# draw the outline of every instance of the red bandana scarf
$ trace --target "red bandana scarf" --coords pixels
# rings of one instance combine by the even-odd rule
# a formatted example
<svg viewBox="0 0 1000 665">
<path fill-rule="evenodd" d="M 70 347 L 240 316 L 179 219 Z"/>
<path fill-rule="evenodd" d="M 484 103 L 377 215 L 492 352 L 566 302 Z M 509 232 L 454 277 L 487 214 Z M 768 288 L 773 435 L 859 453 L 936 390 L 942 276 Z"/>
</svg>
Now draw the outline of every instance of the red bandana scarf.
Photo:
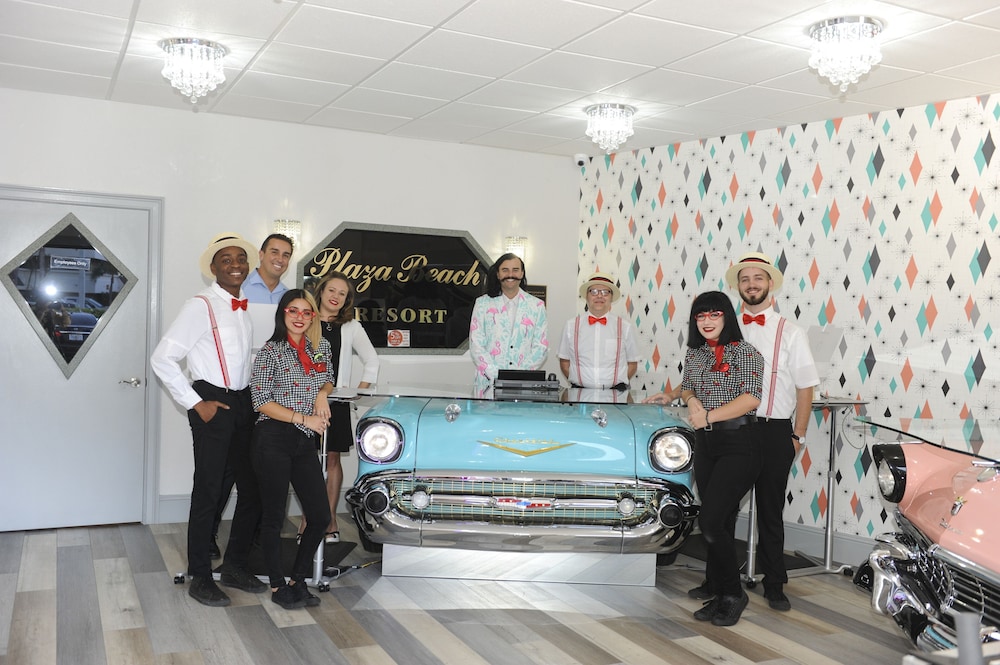
<svg viewBox="0 0 1000 665">
<path fill-rule="evenodd" d="M 708 346 L 713 349 L 715 355 L 716 361 L 710 370 L 720 372 L 728 372 L 730 368 L 729 363 L 723 362 L 725 344 L 719 344 L 717 340 L 705 340 Z"/>
<path fill-rule="evenodd" d="M 306 351 L 305 346 L 306 339 L 304 335 L 300 340 L 300 344 L 296 345 L 290 334 L 288 337 L 288 343 L 297 351 L 298 357 L 306 375 L 312 371 L 321 372 L 325 372 L 327 368 L 326 363 L 314 363 Z"/>
</svg>

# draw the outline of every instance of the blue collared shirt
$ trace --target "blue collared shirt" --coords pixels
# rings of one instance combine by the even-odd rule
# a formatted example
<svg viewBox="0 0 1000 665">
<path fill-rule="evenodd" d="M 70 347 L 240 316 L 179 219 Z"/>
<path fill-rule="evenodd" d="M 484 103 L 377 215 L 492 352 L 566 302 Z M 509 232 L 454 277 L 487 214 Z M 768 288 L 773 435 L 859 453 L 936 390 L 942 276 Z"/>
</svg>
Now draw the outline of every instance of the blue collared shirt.
<svg viewBox="0 0 1000 665">
<path fill-rule="evenodd" d="M 246 298 L 252 303 L 265 304 L 277 304 L 280 300 L 282 296 L 289 288 L 279 281 L 273 292 L 271 292 L 263 281 L 258 269 L 251 271 L 242 285 L 242 289 Z"/>
</svg>

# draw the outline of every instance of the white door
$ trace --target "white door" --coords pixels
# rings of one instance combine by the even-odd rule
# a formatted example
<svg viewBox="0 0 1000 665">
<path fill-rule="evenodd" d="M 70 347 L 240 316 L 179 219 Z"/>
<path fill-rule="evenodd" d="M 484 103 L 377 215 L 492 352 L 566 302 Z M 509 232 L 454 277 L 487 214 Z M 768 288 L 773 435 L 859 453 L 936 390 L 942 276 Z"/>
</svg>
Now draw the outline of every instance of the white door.
<svg viewBox="0 0 1000 665">
<path fill-rule="evenodd" d="M 6 288 L 0 290 L 0 319 L 3 323 L 0 366 L 0 531 L 148 521 L 155 491 L 157 454 L 147 428 L 147 361 L 150 351 L 149 330 L 156 322 L 152 306 L 156 290 L 151 286 L 159 265 L 149 248 L 158 238 L 162 202 L 158 199 L 103 196 L 0 186 L 0 279 Z M 60 227 L 78 231 L 87 247 L 63 250 L 66 243 L 52 234 Z M 55 333 L 41 311 L 66 305 L 58 319 L 65 328 Z M 120 268 L 128 284 L 108 273 L 104 259 Z"/>
</svg>

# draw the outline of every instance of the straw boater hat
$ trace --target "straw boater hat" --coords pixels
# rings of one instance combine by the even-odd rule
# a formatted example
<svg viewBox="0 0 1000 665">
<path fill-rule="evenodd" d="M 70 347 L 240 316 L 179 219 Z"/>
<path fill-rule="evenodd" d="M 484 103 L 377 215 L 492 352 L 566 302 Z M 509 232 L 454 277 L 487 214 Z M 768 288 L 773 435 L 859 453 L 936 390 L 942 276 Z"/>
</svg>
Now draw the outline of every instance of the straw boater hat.
<svg viewBox="0 0 1000 665">
<path fill-rule="evenodd" d="M 211 270 L 211 264 L 217 252 L 227 247 L 233 246 L 241 248 L 246 252 L 250 271 L 257 267 L 258 249 L 236 233 L 226 232 L 214 237 L 200 257 L 200 267 L 203 275 L 212 280 L 216 279 Z"/>
<path fill-rule="evenodd" d="M 594 272 L 580 288 L 580 297 L 586 298 L 587 291 L 593 286 L 605 287 L 611 290 L 611 298 L 612 302 L 617 301 L 620 296 L 620 292 L 612 277 L 606 273 L 598 272 Z"/>
<path fill-rule="evenodd" d="M 725 278 L 728 285 L 734 289 L 738 289 L 739 273 L 743 268 L 749 267 L 753 267 L 761 269 L 768 273 L 773 283 L 773 290 L 776 291 L 781 288 L 783 281 L 783 275 L 772 263 L 771 258 L 762 253 L 756 252 L 750 252 L 743 255 L 738 262 L 729 268 L 726 273 Z"/>
</svg>

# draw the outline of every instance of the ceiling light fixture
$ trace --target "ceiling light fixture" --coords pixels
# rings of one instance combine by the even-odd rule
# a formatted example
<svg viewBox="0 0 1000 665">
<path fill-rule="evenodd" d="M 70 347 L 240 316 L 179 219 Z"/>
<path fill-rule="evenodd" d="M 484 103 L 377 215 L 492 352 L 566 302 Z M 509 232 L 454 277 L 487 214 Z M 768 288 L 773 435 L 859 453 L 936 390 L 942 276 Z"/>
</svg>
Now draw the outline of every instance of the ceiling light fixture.
<svg viewBox="0 0 1000 665">
<path fill-rule="evenodd" d="M 633 117 L 636 112 L 636 108 L 628 105 L 615 103 L 602 103 L 586 107 L 585 112 L 588 117 L 586 133 L 597 145 L 607 153 L 614 151 L 634 133 L 633 126 Z"/>
<path fill-rule="evenodd" d="M 199 98 L 216 89 L 219 84 L 225 81 L 223 66 L 223 59 L 228 53 L 228 48 L 216 42 L 194 38 L 173 38 L 160 41 L 158 45 L 165 53 L 165 63 L 161 73 L 178 90 L 195 104 Z"/>
<path fill-rule="evenodd" d="M 275 219 L 273 222 L 273 232 L 284 235 L 292 239 L 294 248 L 298 248 L 302 232 L 302 222 L 297 220 L 285 219 Z"/>
<path fill-rule="evenodd" d="M 838 86 L 841 93 L 845 92 L 851 84 L 856 84 L 859 78 L 869 72 L 873 66 L 878 64 L 882 58 L 880 49 L 879 36 L 885 26 L 877 19 L 864 16 L 849 16 L 828 19 L 812 25 L 808 31 L 812 44 L 809 67 L 817 70 L 821 76 L 829 79 L 832 84 Z"/>
</svg>

